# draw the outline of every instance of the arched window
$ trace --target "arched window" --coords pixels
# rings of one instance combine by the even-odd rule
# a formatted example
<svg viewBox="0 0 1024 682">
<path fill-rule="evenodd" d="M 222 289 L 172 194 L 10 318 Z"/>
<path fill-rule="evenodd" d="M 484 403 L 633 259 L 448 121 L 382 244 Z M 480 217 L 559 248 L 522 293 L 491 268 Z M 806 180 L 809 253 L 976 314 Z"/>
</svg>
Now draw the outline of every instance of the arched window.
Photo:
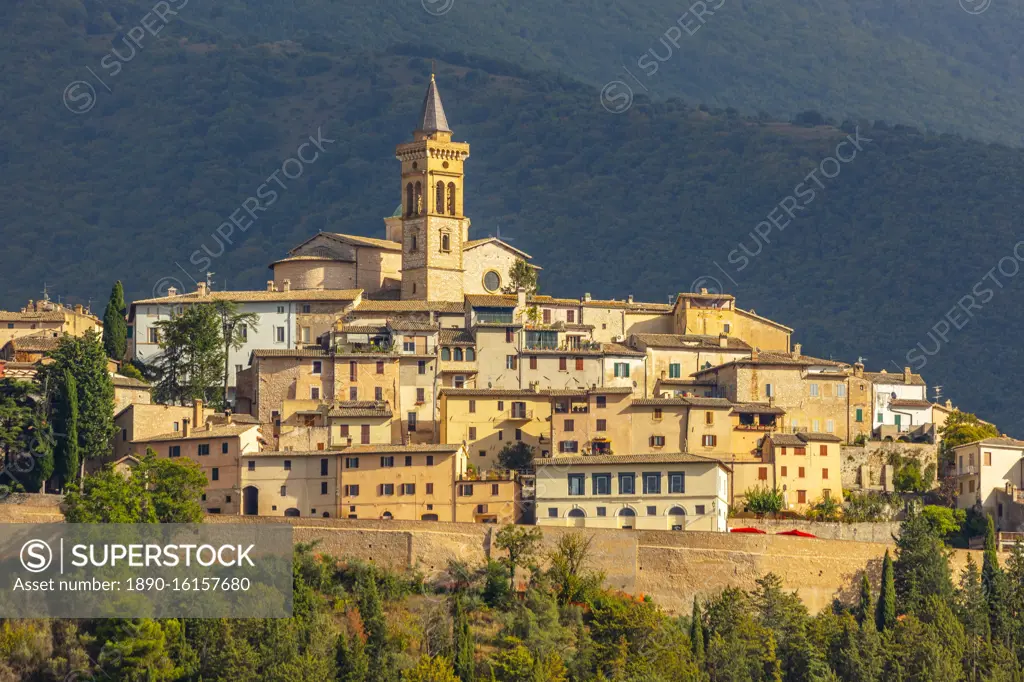
<svg viewBox="0 0 1024 682">
<path fill-rule="evenodd" d="M 454 351 L 454 360 L 457 361 L 463 361 L 463 350 L 460 348 L 455 348 Z"/>
<path fill-rule="evenodd" d="M 414 252 L 418 250 L 418 241 L 417 237 L 414 233 L 411 237 L 411 246 L 410 250 Z"/>
<path fill-rule="evenodd" d="M 472 348 L 466 348 L 466 361 L 471 362 L 475 361 L 475 350 Z"/>
<path fill-rule="evenodd" d="M 446 252 L 450 252 L 451 248 L 450 243 L 450 234 L 445 233 L 441 235 L 441 251 Z"/>
<path fill-rule="evenodd" d="M 451 353 L 449 348 L 445 347 L 441 349 L 441 361 L 449 361 L 451 358 Z"/>
<path fill-rule="evenodd" d="M 423 213 L 422 200 L 422 187 L 421 183 L 417 181 L 415 184 L 414 197 L 414 215 L 420 215 Z"/>
<path fill-rule="evenodd" d="M 584 510 L 577 508 L 573 508 L 568 513 L 568 517 L 573 518 L 583 518 L 586 516 Z"/>
<path fill-rule="evenodd" d="M 406 216 L 409 217 L 414 215 L 415 205 L 415 200 L 413 186 L 411 182 L 407 184 L 406 191 Z"/>
<path fill-rule="evenodd" d="M 673 516 L 685 516 L 685 511 L 682 507 L 674 506 L 669 510 L 668 515 Z"/>
<path fill-rule="evenodd" d="M 440 214 L 445 214 L 445 190 L 443 181 L 438 181 L 436 187 L 436 212 Z"/>
<path fill-rule="evenodd" d="M 448 185 L 448 215 L 456 215 L 456 187 L 455 183 L 451 182 Z"/>
<path fill-rule="evenodd" d="M 636 516 L 635 512 L 631 508 L 625 507 L 619 511 L 618 516 L 623 517 L 634 517 Z"/>
</svg>

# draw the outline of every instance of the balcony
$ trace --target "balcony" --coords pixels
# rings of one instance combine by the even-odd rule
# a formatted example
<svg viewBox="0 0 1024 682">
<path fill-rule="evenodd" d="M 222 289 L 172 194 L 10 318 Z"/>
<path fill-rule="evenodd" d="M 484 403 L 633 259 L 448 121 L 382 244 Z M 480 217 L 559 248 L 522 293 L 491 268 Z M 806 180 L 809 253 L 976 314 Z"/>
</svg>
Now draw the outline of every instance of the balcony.
<svg viewBox="0 0 1024 682">
<path fill-rule="evenodd" d="M 958 475 L 963 476 L 971 476 L 975 475 L 979 473 L 977 466 L 972 464 L 964 467 L 961 467 L 958 472 Z"/>
<path fill-rule="evenodd" d="M 773 423 L 768 424 L 738 424 L 734 426 L 734 430 L 741 431 L 764 432 L 768 432 L 777 430 L 777 425 Z"/>
<path fill-rule="evenodd" d="M 503 413 L 504 419 L 511 421 L 531 421 L 534 416 L 534 410 L 530 409 L 521 409 L 515 409 L 509 410 Z"/>
</svg>

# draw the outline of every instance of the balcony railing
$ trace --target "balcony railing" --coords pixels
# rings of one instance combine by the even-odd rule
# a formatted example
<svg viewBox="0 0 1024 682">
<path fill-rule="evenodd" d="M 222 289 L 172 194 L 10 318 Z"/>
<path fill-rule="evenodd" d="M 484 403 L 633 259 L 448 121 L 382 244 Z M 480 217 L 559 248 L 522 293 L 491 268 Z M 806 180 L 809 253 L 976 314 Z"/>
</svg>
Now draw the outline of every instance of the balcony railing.
<svg viewBox="0 0 1024 682">
<path fill-rule="evenodd" d="M 777 429 L 777 424 L 739 424 L 734 427 L 735 430 L 750 431 L 773 431 Z"/>
<path fill-rule="evenodd" d="M 530 409 L 512 409 L 505 413 L 507 420 L 532 420 L 534 415 L 534 410 Z"/>
</svg>

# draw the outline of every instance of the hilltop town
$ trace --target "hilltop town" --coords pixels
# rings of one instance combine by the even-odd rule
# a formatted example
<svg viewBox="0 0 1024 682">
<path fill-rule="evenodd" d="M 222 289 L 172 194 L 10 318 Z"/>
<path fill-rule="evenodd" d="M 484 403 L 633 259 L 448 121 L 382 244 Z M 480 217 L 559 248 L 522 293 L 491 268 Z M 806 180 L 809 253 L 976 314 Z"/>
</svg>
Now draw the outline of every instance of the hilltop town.
<svg viewBox="0 0 1024 682">
<path fill-rule="evenodd" d="M 537 288 L 543 265 L 498 237 L 470 240 L 464 193 L 469 144 L 454 140 L 436 82 L 431 79 L 412 140 L 397 145 L 399 207 L 386 219 L 380 238 L 319 231 L 269 264 L 272 275 L 262 291 L 223 291 L 204 281 L 193 291 L 174 290 L 124 306 L 123 349 L 109 356 L 115 427 L 109 452 L 85 454 L 89 470 L 109 464 L 130 468 L 147 454 L 196 461 L 208 481 L 202 504 L 206 514 L 527 524 L 629 529 L 727 531 L 745 510 L 755 515 L 769 498 L 770 511 L 837 518 L 848 492 L 925 491 L 948 479 L 954 506 L 992 513 L 1000 530 L 1017 531 L 1024 518 L 1021 457 L 1024 445 L 976 419 L 982 438 L 957 444 L 942 461 L 944 427 L 963 418 L 949 400 L 931 401 L 925 379 L 908 368 L 868 368 L 862 363 L 807 355 L 790 327 L 746 309 L 732 295 L 702 290 L 676 294 L 669 302 L 638 302 L 627 292 L 614 300 L 550 295 Z M 3 377 L 30 381 L 64 339 L 112 331 L 81 305 L 70 309 L 46 299 L 0 315 Z M 186 326 L 206 315 L 219 339 L 203 347 L 220 359 L 202 378 L 189 361 L 202 355 L 198 336 Z"/>
</svg>

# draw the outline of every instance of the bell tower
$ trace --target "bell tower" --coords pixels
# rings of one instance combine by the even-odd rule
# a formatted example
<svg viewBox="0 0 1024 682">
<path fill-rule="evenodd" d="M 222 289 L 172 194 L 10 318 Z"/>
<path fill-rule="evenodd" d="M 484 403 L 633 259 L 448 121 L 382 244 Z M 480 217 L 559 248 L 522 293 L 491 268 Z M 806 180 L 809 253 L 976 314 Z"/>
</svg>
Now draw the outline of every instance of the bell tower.
<svg viewBox="0 0 1024 682">
<path fill-rule="evenodd" d="M 414 132 L 414 140 L 397 146 L 396 157 L 402 165 L 402 276 L 401 299 L 463 302 L 463 249 L 468 237 L 470 221 L 464 215 L 464 162 L 469 156 L 469 144 L 453 141 L 433 73 L 423 103 L 420 127 Z"/>
</svg>

